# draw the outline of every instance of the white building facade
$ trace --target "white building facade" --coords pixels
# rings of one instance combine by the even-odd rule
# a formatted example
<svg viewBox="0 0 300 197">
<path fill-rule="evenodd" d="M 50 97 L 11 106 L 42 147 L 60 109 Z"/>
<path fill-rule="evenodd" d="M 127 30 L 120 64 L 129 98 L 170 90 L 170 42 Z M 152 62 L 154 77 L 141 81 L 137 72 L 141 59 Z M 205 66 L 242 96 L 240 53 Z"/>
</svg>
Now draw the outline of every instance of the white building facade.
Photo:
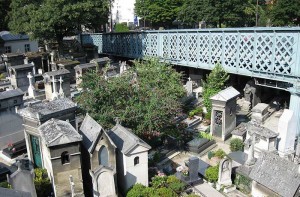
<svg viewBox="0 0 300 197">
<path fill-rule="evenodd" d="M 37 52 L 38 50 L 38 42 L 34 40 L 30 40 L 29 37 L 30 36 L 18 34 L 16 35 L 11 33 L 7 31 L 3 31 L 1 32 L 0 33 L 0 39 L 3 40 L 3 46 L 0 46 L 0 53 L 20 53 L 33 52 Z"/>
<path fill-rule="evenodd" d="M 112 16 L 113 24 L 122 23 L 127 23 L 127 26 L 130 26 L 134 24 L 135 13 L 134 12 L 135 4 L 135 0 L 115 0 L 112 5 Z"/>
</svg>

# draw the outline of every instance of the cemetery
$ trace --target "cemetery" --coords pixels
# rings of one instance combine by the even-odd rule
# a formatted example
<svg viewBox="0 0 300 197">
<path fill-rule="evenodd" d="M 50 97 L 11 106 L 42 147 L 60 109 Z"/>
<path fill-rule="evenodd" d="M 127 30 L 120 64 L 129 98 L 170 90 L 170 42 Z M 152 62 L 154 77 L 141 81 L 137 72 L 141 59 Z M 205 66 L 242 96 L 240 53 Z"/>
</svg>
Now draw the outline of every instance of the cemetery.
<svg viewBox="0 0 300 197">
<path fill-rule="evenodd" d="M 218 62 L 212 71 L 198 74 L 186 68 L 184 73 L 177 72 L 176 68 L 152 58 L 138 61 L 125 61 L 121 58 L 95 53 L 96 46 L 81 46 L 79 42 L 74 49 L 66 48 L 64 55 L 55 50 L 44 49 L 30 54 L 5 54 L 1 56 L 4 63 L 1 73 L 5 76 L 1 81 L 3 90 L 0 94 L 0 108 L 4 114 L 10 114 L 20 120 L 5 127 L 0 124 L 0 129 L 7 130 L 7 136 L 19 130 L 21 139 L 1 144 L 1 161 L 9 164 L 0 171 L 3 184 L 9 183 L 13 189 L 29 193 L 33 196 L 39 196 L 41 190 L 35 183 L 35 169 L 44 169 L 43 176 L 47 177 L 48 196 L 123 196 L 136 197 L 139 193 L 145 196 L 230 196 L 298 196 L 300 183 L 299 165 L 300 161 L 300 147 L 297 140 L 298 130 L 296 112 L 287 107 L 285 96 L 270 95 L 270 89 L 257 85 L 251 78 L 232 76 Z M 25 188 L 18 187 L 20 181 L 28 181 Z M 0 114 L 0 119 L 5 117 Z"/>
</svg>

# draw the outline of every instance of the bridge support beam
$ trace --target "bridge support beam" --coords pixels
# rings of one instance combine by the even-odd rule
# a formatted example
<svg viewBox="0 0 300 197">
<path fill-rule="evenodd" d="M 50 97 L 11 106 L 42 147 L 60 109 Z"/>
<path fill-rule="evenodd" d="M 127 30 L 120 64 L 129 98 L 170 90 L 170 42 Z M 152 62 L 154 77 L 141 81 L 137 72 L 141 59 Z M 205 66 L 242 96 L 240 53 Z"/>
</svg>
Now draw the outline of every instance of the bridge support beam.
<svg viewBox="0 0 300 197">
<path fill-rule="evenodd" d="M 295 113 L 297 122 L 297 126 L 296 127 L 297 129 L 298 143 L 300 143 L 300 92 L 293 88 L 289 89 L 289 90 L 291 94 L 290 100 L 290 104 L 289 109 L 293 111 Z"/>
</svg>

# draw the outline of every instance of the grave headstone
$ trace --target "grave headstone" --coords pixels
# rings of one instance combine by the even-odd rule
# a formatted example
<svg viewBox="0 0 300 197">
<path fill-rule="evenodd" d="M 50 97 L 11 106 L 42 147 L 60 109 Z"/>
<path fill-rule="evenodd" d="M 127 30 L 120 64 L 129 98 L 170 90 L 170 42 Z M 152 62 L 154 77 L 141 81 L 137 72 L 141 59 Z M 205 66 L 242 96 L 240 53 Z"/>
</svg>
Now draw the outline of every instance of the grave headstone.
<svg viewBox="0 0 300 197">
<path fill-rule="evenodd" d="M 278 152 L 280 157 L 286 158 L 292 160 L 295 150 L 294 151 L 295 147 L 296 129 L 296 125 L 297 123 L 296 118 L 293 111 L 291 110 L 285 109 L 279 120 L 278 125 L 278 134 L 279 132 L 278 141 L 279 139 L 278 148 Z"/>
<path fill-rule="evenodd" d="M 199 180 L 198 172 L 199 164 L 199 158 L 197 157 L 193 157 L 189 158 L 189 173 L 190 183 L 192 183 Z"/>
<path fill-rule="evenodd" d="M 187 96 L 191 96 L 193 93 L 193 81 L 191 81 L 191 78 L 188 78 L 188 80 L 185 86 L 187 92 Z"/>
<path fill-rule="evenodd" d="M 218 183 L 220 185 L 228 186 L 232 185 L 231 175 L 232 169 L 232 161 L 230 159 L 226 158 L 220 161 L 219 168 Z"/>
<path fill-rule="evenodd" d="M 265 103 L 258 103 L 257 105 L 253 107 L 251 111 L 252 111 L 251 119 L 257 122 L 258 123 L 264 123 L 264 121 L 269 117 L 268 108 L 269 110 L 269 105 Z"/>
</svg>

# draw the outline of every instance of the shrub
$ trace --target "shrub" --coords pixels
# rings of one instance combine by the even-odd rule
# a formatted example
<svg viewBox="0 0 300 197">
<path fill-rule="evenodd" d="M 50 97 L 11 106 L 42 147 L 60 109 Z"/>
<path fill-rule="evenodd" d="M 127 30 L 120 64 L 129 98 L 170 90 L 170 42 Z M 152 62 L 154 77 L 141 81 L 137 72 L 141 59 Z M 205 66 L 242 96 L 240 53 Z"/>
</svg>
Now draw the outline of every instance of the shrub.
<svg viewBox="0 0 300 197">
<path fill-rule="evenodd" d="M 217 158 L 223 159 L 226 155 L 226 154 L 222 149 L 218 149 L 215 153 L 214 156 L 219 157 Z"/>
<path fill-rule="evenodd" d="M 7 188 L 11 188 L 11 185 L 6 181 L 2 182 L 0 182 L 0 187 Z"/>
<path fill-rule="evenodd" d="M 205 138 L 203 139 L 213 140 L 213 136 L 209 133 L 207 133 L 203 131 L 202 130 L 199 134 L 199 138 Z"/>
<path fill-rule="evenodd" d="M 218 179 L 219 165 L 211 167 L 210 167 L 206 169 L 205 174 L 205 176 L 209 182 L 217 182 Z"/>
<path fill-rule="evenodd" d="M 207 120 L 211 120 L 211 112 L 207 112 L 205 115 L 205 119 Z"/>
<path fill-rule="evenodd" d="M 126 24 L 116 24 L 115 27 L 115 32 L 128 32 L 129 30 L 129 29 Z"/>
<path fill-rule="evenodd" d="M 167 176 L 156 176 L 152 178 L 151 185 L 153 188 L 157 188 L 164 187 L 166 184 L 167 180 Z"/>
<path fill-rule="evenodd" d="M 126 197 L 143 197 L 144 195 L 144 191 L 145 193 L 146 186 L 145 186 L 141 184 L 138 183 L 136 184 L 131 188 L 128 191 Z"/>
<path fill-rule="evenodd" d="M 237 138 L 235 138 L 231 140 L 230 143 L 230 149 L 232 152 L 239 151 L 243 151 L 244 147 L 244 144 L 242 140 Z"/>
<path fill-rule="evenodd" d="M 178 193 L 183 191 L 185 186 L 185 183 L 184 183 L 177 178 L 176 176 L 172 175 L 170 176 L 168 176 L 167 181 L 168 187 L 172 189 L 173 190 Z"/>
<path fill-rule="evenodd" d="M 46 169 L 36 168 L 35 170 L 34 168 L 35 175 L 34 182 L 37 194 L 37 196 L 49 196 L 51 194 L 52 190 L 52 186 L 49 177 L 48 179 L 48 175 Z"/>
<path fill-rule="evenodd" d="M 209 160 L 216 155 L 215 154 L 213 151 L 209 151 L 208 154 L 208 158 Z"/>
<path fill-rule="evenodd" d="M 156 190 L 156 194 L 161 197 L 177 197 L 177 195 L 173 190 L 169 188 L 163 187 L 164 188 L 159 188 Z"/>
</svg>

